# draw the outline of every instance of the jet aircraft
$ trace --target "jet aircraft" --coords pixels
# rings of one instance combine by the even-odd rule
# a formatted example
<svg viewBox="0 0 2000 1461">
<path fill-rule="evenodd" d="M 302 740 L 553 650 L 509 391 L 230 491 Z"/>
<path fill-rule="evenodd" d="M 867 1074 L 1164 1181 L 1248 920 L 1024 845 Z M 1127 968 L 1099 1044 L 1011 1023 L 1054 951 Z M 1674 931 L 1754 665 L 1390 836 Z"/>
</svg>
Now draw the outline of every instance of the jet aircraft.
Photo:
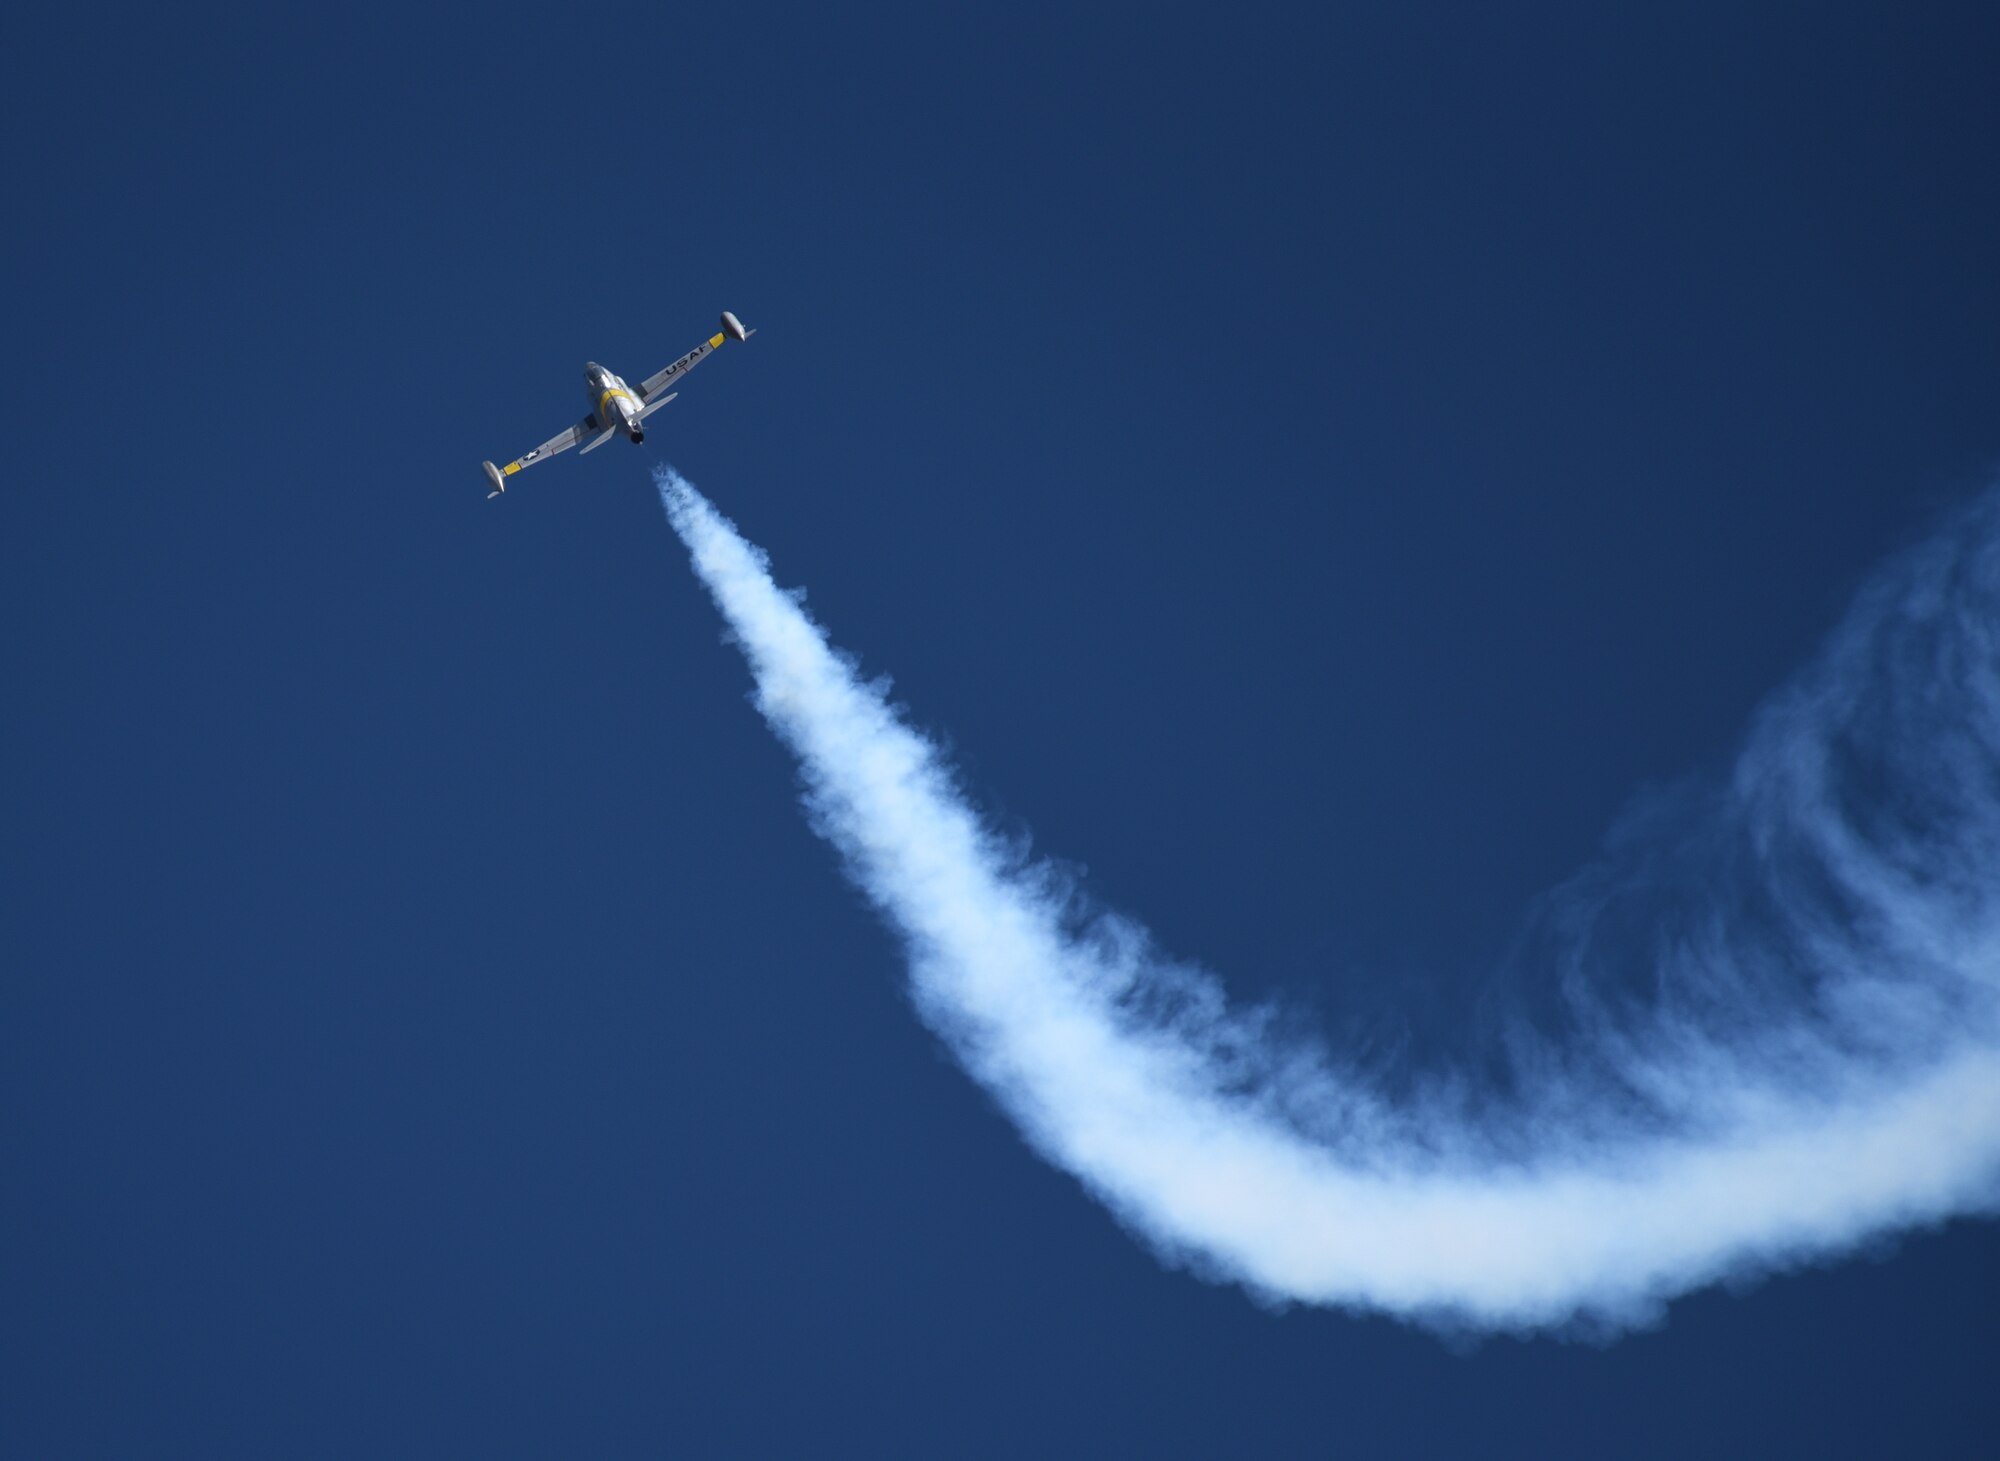
<svg viewBox="0 0 2000 1461">
<path fill-rule="evenodd" d="M 584 377 L 592 409 L 580 422 L 502 468 L 487 460 L 481 465 L 492 487 L 488 500 L 505 492 L 508 477 L 583 442 L 586 454 L 620 432 L 636 443 L 644 441 L 643 420 L 675 398 L 676 393 L 664 390 L 729 340 L 745 341 L 755 330 L 746 330 L 734 314 L 726 311 L 719 318 L 723 330 L 644 381 L 636 392 L 618 375 L 592 361 L 585 364 Z"/>
</svg>

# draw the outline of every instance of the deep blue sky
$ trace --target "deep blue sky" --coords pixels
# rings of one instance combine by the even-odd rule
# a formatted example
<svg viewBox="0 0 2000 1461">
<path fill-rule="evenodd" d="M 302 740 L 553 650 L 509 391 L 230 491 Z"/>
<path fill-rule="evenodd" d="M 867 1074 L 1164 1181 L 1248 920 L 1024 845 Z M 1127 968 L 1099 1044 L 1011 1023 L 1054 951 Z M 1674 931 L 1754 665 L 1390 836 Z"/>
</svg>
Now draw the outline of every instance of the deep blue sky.
<svg viewBox="0 0 2000 1461">
<path fill-rule="evenodd" d="M 0 1014 L 0 1450 L 11 1456 L 778 1455 L 1988 1455 L 2000 1416 L 2000 1230 L 1965 1223 L 1844 1265 L 1678 1303 L 1665 1327 L 1610 1347 L 1502 1340 L 1463 1353 L 1385 1321 L 1284 1312 L 1159 1267 L 1069 1180 L 1039 1165 L 909 1014 L 897 951 L 797 815 L 791 767 L 745 703 L 746 677 L 665 529 L 644 468 L 653 447 L 703 485 L 956 755 L 983 804 L 1239 991 L 1422 1026 L 1495 963 L 1533 896 L 1577 867 L 1642 787 L 1725 761 L 1748 713 L 1810 650 L 1864 572 L 2000 461 L 2000 14 L 1991 5 L 1526 5 L 880 8 L 876 7 L 66 8 L 12 16 L 0 54 L 6 308 Z M 488 504 L 477 461 L 513 457 L 580 415 L 586 357 L 640 377 L 702 338 L 726 306 L 763 332 L 695 373 L 648 440 L 542 466 Z"/>
</svg>

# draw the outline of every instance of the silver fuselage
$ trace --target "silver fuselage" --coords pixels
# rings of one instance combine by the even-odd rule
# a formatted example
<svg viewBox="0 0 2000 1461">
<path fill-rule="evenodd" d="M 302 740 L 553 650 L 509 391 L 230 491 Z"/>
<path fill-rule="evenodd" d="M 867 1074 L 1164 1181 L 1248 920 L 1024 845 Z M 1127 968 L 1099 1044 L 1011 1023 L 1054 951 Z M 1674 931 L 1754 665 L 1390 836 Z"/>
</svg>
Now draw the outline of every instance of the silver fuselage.
<svg viewBox="0 0 2000 1461">
<path fill-rule="evenodd" d="M 591 414 L 597 430 L 613 428 L 623 431 L 635 442 L 643 441 L 643 425 L 640 418 L 641 404 L 637 395 L 619 375 L 593 362 L 587 362 L 584 373 Z"/>
</svg>

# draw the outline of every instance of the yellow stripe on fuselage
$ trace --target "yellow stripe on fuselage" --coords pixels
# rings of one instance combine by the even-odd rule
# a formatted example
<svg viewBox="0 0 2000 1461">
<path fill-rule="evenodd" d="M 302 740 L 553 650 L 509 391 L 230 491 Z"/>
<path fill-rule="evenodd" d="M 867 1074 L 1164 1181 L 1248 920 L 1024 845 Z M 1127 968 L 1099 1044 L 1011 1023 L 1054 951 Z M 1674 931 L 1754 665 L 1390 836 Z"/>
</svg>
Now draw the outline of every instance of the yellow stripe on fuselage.
<svg viewBox="0 0 2000 1461">
<path fill-rule="evenodd" d="M 606 407 L 609 400 L 615 396 L 622 397 L 628 401 L 637 404 L 629 392 L 618 388 L 609 388 L 602 393 L 597 404 L 597 413 L 600 427 L 611 425 L 606 416 Z"/>
</svg>

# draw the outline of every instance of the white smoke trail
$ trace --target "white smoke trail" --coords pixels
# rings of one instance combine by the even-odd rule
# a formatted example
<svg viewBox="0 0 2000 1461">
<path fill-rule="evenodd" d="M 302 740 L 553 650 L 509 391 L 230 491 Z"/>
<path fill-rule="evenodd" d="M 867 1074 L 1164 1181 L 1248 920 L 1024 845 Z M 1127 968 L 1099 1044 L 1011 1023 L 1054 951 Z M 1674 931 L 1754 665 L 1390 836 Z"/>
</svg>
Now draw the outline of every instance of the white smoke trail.
<svg viewBox="0 0 2000 1461">
<path fill-rule="evenodd" d="M 917 1008 L 1047 1159 L 1073 1173 L 1164 1257 L 1240 1283 L 1262 1298 L 1385 1310 L 1428 1323 L 1510 1328 L 1639 1322 L 1672 1295 L 1713 1279 L 1832 1255 L 1873 1235 L 1996 1207 L 2000 1173 L 2000 498 L 1983 502 L 1877 581 L 1814 667 L 1762 711 L 1729 786 L 1650 821 L 1630 848 L 1551 897 L 1538 943 L 1566 976 L 1568 1038 L 1512 1034 L 1503 1081 L 1431 1080 L 1395 1097 L 1228 1006 L 1213 979 L 1162 958 L 1130 922 L 1086 912 L 1055 873 L 1020 859 L 979 822 L 934 748 L 910 730 L 768 574 L 766 562 L 688 482 L 663 469 L 657 479 L 669 518 L 751 664 L 759 710 L 800 758 L 812 822 L 905 941 Z M 1591 980 L 1642 957 L 1653 988 L 1635 1009 L 1589 995 Z"/>
</svg>

